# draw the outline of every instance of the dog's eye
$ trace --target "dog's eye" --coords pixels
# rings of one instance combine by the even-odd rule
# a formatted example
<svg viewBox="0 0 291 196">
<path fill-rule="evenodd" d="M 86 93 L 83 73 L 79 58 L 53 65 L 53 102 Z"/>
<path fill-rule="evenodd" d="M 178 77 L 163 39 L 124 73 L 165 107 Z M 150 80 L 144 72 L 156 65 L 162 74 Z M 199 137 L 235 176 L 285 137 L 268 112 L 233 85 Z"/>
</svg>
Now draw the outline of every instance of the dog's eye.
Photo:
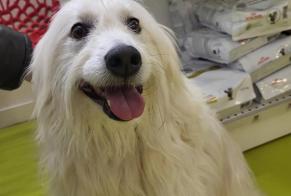
<svg viewBox="0 0 291 196">
<path fill-rule="evenodd" d="M 141 31 L 141 29 L 140 24 L 138 19 L 133 17 L 131 17 L 127 19 L 126 23 L 129 29 L 130 28 L 133 32 L 137 33 L 140 33 Z"/>
<path fill-rule="evenodd" d="M 82 23 L 77 23 L 72 27 L 71 32 L 71 37 L 75 39 L 79 40 L 85 37 L 89 34 L 90 25 Z"/>
</svg>

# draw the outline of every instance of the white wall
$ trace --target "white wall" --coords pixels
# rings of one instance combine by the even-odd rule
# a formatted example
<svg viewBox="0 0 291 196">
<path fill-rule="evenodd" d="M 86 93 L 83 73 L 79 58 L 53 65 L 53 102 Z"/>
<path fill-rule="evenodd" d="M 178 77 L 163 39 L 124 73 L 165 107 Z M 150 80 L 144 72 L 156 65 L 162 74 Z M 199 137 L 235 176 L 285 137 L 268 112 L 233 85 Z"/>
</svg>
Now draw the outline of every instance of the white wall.
<svg viewBox="0 0 291 196">
<path fill-rule="evenodd" d="M 26 82 L 24 82 L 24 83 L 20 89 L 13 91 L 6 91 L 0 90 L 0 107 L 1 109 L 9 107 L 12 107 L 17 104 L 27 102 L 32 100 L 31 91 L 31 85 Z"/>
<path fill-rule="evenodd" d="M 33 100 L 32 96 L 31 87 L 29 83 L 24 82 L 21 88 L 17 90 L 13 91 L 4 91 L 0 90 L 0 128 L 8 126 L 16 123 L 25 121 L 29 119 L 31 119 L 32 114 L 31 116 L 33 105 Z"/>
<path fill-rule="evenodd" d="M 20 89 L 11 92 L 7 91 L 0 91 L 0 128 L 8 126 L 16 123 L 25 121 L 31 118 L 31 116 L 33 105 L 33 98 L 30 84 L 25 82 Z M 145 5 L 148 9 L 156 18 L 160 23 L 170 26 L 169 17 L 167 9 L 168 5 L 166 0 L 144 0 Z"/>
<path fill-rule="evenodd" d="M 170 23 L 168 8 L 168 0 L 144 0 L 145 5 L 148 9 L 155 17 L 158 21 L 159 22 L 163 24 L 168 26 L 169 27 L 171 26 Z"/>
</svg>

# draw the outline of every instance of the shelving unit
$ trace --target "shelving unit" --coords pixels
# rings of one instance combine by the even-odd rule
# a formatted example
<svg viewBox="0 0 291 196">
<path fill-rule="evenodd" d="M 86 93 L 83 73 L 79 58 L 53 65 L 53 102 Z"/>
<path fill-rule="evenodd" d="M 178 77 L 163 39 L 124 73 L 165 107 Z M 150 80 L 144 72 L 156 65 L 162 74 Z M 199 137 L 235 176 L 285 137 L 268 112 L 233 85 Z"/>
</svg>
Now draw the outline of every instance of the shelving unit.
<svg viewBox="0 0 291 196">
<path fill-rule="evenodd" d="M 221 119 L 227 129 L 233 137 L 241 146 L 243 151 L 253 148 L 281 137 L 286 135 L 291 134 L 291 92 L 281 97 L 265 103 L 259 104 L 254 104 L 238 113 L 234 114 L 223 119 Z"/>
<path fill-rule="evenodd" d="M 220 6 L 220 2 L 213 3 L 197 0 L 196 4 L 192 1 L 187 0 L 183 1 L 179 0 L 167 0 L 170 2 L 169 7 L 169 11 L 172 21 L 172 27 L 181 43 L 181 48 L 184 48 L 186 52 L 182 56 L 183 63 L 188 66 L 194 64 L 189 59 L 198 57 L 212 61 L 223 62 L 221 59 L 224 53 L 217 53 L 229 47 L 219 48 L 225 40 L 220 41 L 220 46 L 218 42 L 219 35 L 215 35 L 212 42 L 209 41 L 211 36 L 218 32 L 223 32 L 229 35 L 230 40 L 235 37 L 234 32 L 236 30 L 243 34 L 243 30 L 236 27 L 238 21 L 232 21 L 232 25 L 226 27 L 224 19 L 228 17 L 229 12 L 223 12 L 229 8 L 215 10 L 215 6 Z M 261 145 L 286 135 L 291 134 L 291 93 L 289 90 L 289 94 L 285 94 L 280 97 L 273 100 L 262 103 L 252 101 L 245 103 L 233 99 L 233 104 L 226 105 L 223 101 L 210 105 L 214 110 L 222 110 L 217 115 L 231 134 L 239 143 L 244 151 Z M 261 46 L 249 52 L 247 56 L 241 57 L 241 59 L 247 57 L 249 61 L 244 59 L 236 64 L 240 66 L 227 64 L 232 60 L 223 63 L 230 65 L 226 68 L 231 68 L 235 70 L 239 67 L 243 68 L 243 64 L 260 64 L 265 63 L 263 68 L 258 69 L 250 74 L 254 83 L 290 64 L 290 55 L 284 47 L 288 45 L 285 40 L 278 45 L 282 45 L 282 50 L 278 50 L 277 45 L 274 50 L 264 48 L 264 50 L 254 54 L 255 50 L 260 50 Z M 279 19 L 286 19 L 286 23 L 282 23 L 282 26 L 278 25 L 278 21 L 268 21 L 273 25 L 263 27 L 265 23 L 260 23 L 261 17 L 269 20 L 272 13 L 276 13 L 275 19 L 279 15 L 277 8 L 266 7 L 261 1 L 251 4 L 237 4 L 238 11 L 242 11 L 241 8 L 246 8 L 245 22 L 252 20 L 252 25 L 247 28 L 244 36 L 236 40 L 244 40 L 244 38 L 252 38 L 266 34 L 279 33 L 290 28 L 286 14 Z M 281 3 L 281 10 L 280 14 L 286 13 L 290 7 L 291 1 L 273 1 L 273 3 Z M 201 24 L 205 28 L 209 28 L 209 37 L 203 36 L 207 31 L 197 34 L 192 35 L 195 30 L 201 28 Z M 216 79 L 216 77 L 206 75 L 201 81 L 207 83 L 206 77 L 210 77 L 210 81 Z M 256 13 L 253 9 L 254 5 L 263 7 Z M 207 41 L 202 43 L 195 41 L 200 38 Z M 228 79 L 226 74 L 216 74 L 219 76 Z M 211 93 L 207 91 L 205 94 L 211 96 L 217 92 Z M 275 55 L 278 51 L 282 51 L 282 56 Z M 259 91 L 256 91 L 257 99 L 261 96 Z M 273 32 L 267 33 L 266 28 Z M 195 11 L 197 17 L 192 17 Z M 212 90 L 217 87 L 209 88 L 208 91 Z M 240 48 L 240 55 L 244 51 Z M 247 95 L 251 101 L 253 97 Z M 247 72 L 252 69 L 243 69 Z M 258 18 L 253 18 L 253 16 L 261 16 Z M 243 103 L 243 106 L 239 106 L 239 103 Z M 276 41 L 281 40 L 280 36 Z M 225 107 L 216 107 L 216 105 L 221 106 Z M 288 22 L 288 28 L 285 26 Z M 229 5 L 232 1 L 227 2 Z M 252 7 L 248 12 L 247 10 Z M 188 5 L 194 5 L 193 7 Z"/>
</svg>

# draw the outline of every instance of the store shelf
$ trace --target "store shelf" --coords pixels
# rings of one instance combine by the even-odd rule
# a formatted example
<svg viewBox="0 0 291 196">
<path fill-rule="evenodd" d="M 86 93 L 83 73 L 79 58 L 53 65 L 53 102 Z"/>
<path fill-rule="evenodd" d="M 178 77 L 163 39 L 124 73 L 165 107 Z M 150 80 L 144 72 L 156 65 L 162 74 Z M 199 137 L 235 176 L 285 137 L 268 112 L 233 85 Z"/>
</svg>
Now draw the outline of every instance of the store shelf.
<svg viewBox="0 0 291 196">
<path fill-rule="evenodd" d="M 281 137 L 286 135 L 291 134 L 291 93 L 281 97 L 265 103 L 258 104 L 254 104 L 250 107 L 241 111 L 241 112 L 234 114 L 223 119 L 221 119 L 225 125 L 227 129 L 233 137 L 241 146 L 243 150 L 247 150 L 253 148 Z"/>
</svg>

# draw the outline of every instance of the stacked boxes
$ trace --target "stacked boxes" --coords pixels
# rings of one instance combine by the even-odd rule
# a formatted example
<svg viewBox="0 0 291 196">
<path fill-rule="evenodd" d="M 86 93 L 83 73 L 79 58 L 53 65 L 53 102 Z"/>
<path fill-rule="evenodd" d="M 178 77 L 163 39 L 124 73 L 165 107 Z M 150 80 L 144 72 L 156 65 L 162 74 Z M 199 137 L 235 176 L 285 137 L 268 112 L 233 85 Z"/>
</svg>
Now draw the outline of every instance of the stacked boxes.
<svg viewBox="0 0 291 196">
<path fill-rule="evenodd" d="M 170 0 L 170 13 L 175 15 L 173 22 L 173 28 L 178 37 L 179 45 L 181 49 L 182 60 L 184 65 L 183 70 L 192 82 L 200 87 L 207 103 L 222 117 L 238 112 L 243 108 L 250 106 L 253 101 L 260 102 L 268 101 L 286 93 L 291 91 L 291 37 L 286 32 L 291 29 L 291 15 L 289 15 L 288 0 L 242 0 L 238 1 L 234 0 Z"/>
</svg>

